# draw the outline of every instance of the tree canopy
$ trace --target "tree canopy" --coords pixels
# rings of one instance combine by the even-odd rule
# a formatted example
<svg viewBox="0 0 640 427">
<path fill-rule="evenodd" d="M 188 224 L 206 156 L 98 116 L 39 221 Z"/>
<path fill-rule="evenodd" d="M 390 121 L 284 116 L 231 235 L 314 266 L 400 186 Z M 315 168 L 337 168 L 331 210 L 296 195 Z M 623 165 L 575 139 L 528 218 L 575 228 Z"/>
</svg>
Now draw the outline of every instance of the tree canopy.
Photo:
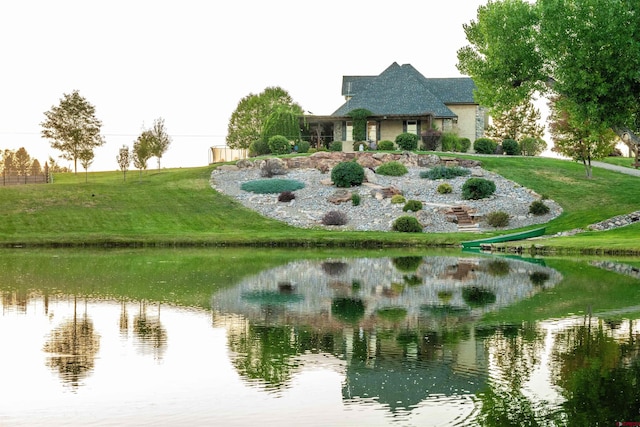
<svg viewBox="0 0 640 427">
<path fill-rule="evenodd" d="M 228 126 L 228 130 L 226 140 L 227 146 L 233 149 L 248 149 L 252 143 L 263 138 L 264 124 L 272 113 L 279 111 L 286 113 L 292 113 L 297 112 L 301 115 L 303 110 L 298 104 L 294 103 L 291 97 L 287 91 L 279 87 L 268 87 L 258 95 L 250 94 L 241 99 L 231 116 Z M 272 126 L 274 121 L 277 117 L 272 117 Z M 283 114 L 283 117 L 287 119 L 287 114 Z"/>
<path fill-rule="evenodd" d="M 518 141 L 525 137 L 542 138 L 544 131 L 544 127 L 538 123 L 541 117 L 540 112 L 529 100 L 493 117 L 492 124 L 487 130 L 487 136 L 491 138 L 499 140 L 510 139 Z"/>
<path fill-rule="evenodd" d="M 158 162 L 158 169 L 160 169 L 161 158 L 167 150 L 172 141 L 166 130 L 163 118 L 159 118 L 154 121 L 153 126 L 150 131 L 151 139 L 150 149 L 151 155 L 156 157 Z"/>
<path fill-rule="evenodd" d="M 106 142 L 100 133 L 102 122 L 95 117 L 95 107 L 78 93 L 75 89 L 71 94 L 64 94 L 58 106 L 52 106 L 50 110 L 44 113 L 46 118 L 41 124 L 43 137 L 51 140 L 51 147 L 62 152 L 61 157 L 74 162 L 74 170 L 77 174 L 77 161 L 81 152 L 88 150 L 92 151 L 97 147 L 101 146 Z"/>
<path fill-rule="evenodd" d="M 538 0 L 533 3 L 523 0 L 490 0 L 487 5 L 479 7 L 477 19 L 463 26 L 469 44 L 458 51 L 458 69 L 473 78 L 477 86 L 477 101 L 497 111 L 505 111 L 531 98 L 537 92 L 566 99 L 571 108 L 572 123 L 589 123 L 593 126 L 611 128 L 636 151 L 640 140 L 636 123 L 640 110 L 640 2 L 625 0 Z"/>
</svg>

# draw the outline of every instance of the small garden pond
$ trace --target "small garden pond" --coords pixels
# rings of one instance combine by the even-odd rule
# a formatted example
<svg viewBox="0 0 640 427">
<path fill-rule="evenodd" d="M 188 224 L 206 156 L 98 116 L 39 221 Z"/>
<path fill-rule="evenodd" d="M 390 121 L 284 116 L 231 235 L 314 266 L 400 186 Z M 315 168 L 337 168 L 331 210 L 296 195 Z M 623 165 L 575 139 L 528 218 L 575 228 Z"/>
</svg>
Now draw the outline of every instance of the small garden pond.
<svg viewBox="0 0 640 427">
<path fill-rule="evenodd" d="M 359 251 L 254 249 L 63 250 L 6 250 L 0 258 L 0 290 L 2 298 L 0 364 L 2 368 L 0 426 L 132 425 L 396 426 L 611 425 L 640 419 L 640 259 L 529 258 L 446 251 L 433 252 L 398 250 Z"/>
</svg>

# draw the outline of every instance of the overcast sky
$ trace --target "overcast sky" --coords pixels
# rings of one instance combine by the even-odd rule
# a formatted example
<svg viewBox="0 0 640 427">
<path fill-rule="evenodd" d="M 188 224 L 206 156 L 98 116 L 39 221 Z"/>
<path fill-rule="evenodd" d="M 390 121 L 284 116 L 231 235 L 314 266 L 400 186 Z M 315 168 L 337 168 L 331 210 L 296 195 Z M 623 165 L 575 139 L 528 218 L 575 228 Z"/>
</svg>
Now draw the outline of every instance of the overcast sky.
<svg viewBox="0 0 640 427">
<path fill-rule="evenodd" d="M 90 170 L 117 170 L 116 154 L 123 144 L 130 146 L 144 127 L 149 128 L 155 119 L 162 117 L 173 142 L 162 160 L 162 167 L 199 166 L 208 164 L 208 146 L 224 145 L 229 118 L 242 97 L 259 93 L 269 86 L 282 86 L 305 110 L 318 114 L 330 114 L 342 104 L 341 85 L 343 75 L 377 75 L 394 62 L 411 64 L 426 77 L 458 77 L 456 51 L 466 44 L 462 25 L 475 18 L 478 6 L 486 4 L 486 0 L 411 1 L 405 0 L 383 3 L 355 0 L 330 0 L 315 2 L 285 0 L 181 1 L 143 0 L 5 0 L 0 3 L 0 51 L 2 67 L 0 82 L 0 150 L 24 148 L 42 163 L 52 156 L 57 159 L 59 155 L 40 134 L 45 111 L 58 104 L 62 95 L 76 90 L 95 106 L 107 143 L 95 151 L 96 157 Z M 58 160 L 61 165 L 70 165 L 68 161 Z M 157 167 L 153 158 L 148 167 Z"/>
</svg>

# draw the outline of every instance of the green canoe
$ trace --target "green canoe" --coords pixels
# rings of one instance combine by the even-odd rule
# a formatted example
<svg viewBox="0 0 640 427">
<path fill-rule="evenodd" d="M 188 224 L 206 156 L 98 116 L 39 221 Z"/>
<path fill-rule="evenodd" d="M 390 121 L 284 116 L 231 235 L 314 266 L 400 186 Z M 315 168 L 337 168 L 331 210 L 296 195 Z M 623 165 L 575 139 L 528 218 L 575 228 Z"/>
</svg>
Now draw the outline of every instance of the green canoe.
<svg viewBox="0 0 640 427">
<path fill-rule="evenodd" d="M 477 248 L 485 244 L 498 243 L 512 241 L 522 240 L 526 239 L 540 236 L 544 234 L 546 230 L 546 227 L 542 227 L 521 232 L 503 235 L 469 241 L 462 242 L 462 248 Z"/>
</svg>

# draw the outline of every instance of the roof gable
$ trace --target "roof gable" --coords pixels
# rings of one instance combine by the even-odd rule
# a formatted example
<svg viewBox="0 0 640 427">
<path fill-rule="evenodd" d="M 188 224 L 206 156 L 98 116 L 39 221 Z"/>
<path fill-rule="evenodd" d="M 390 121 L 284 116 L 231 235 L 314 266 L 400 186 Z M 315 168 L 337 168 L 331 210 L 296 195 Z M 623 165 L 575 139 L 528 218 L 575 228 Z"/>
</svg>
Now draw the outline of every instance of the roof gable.
<svg viewBox="0 0 640 427">
<path fill-rule="evenodd" d="M 434 79 L 427 79 L 410 64 L 405 64 L 401 66 L 395 62 L 378 76 L 344 76 L 342 91 L 345 96 L 351 96 L 332 116 L 345 116 L 351 111 L 358 108 L 364 108 L 369 110 L 375 115 L 420 115 L 431 114 L 436 117 L 451 118 L 457 117 L 445 104 L 473 103 L 473 90 L 475 86 L 470 78 Z"/>
</svg>

